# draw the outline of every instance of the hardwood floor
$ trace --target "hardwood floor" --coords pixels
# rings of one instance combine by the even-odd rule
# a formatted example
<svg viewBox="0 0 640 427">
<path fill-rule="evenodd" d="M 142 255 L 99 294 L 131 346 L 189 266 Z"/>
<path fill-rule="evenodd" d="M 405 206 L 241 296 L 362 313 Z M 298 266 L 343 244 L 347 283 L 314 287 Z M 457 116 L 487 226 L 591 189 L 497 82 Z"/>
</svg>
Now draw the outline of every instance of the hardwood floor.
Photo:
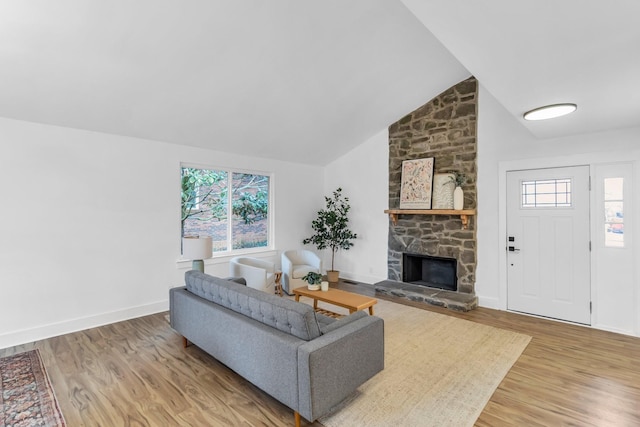
<svg viewBox="0 0 640 427">
<path fill-rule="evenodd" d="M 292 411 L 241 378 L 195 346 L 183 349 L 181 337 L 169 328 L 164 314 L 157 314 L 1 350 L 0 357 L 39 347 L 68 426 L 293 426 Z M 640 426 L 640 339 L 542 319 L 482 308 L 464 314 L 401 300 L 394 301 L 489 325 L 530 335 L 534 338 L 494 394 L 477 421 L 476 426 Z M 371 286 L 340 283 L 339 288 L 374 296 Z"/>
</svg>

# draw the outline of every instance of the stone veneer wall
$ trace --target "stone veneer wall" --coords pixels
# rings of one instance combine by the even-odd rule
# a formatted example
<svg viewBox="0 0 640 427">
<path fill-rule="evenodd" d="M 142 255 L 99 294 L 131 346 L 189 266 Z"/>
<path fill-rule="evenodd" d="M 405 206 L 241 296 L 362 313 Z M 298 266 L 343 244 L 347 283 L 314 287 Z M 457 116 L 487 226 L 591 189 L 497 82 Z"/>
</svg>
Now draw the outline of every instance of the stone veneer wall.
<svg viewBox="0 0 640 427">
<path fill-rule="evenodd" d="M 466 174 L 467 181 L 464 187 L 464 209 L 475 209 L 477 198 L 476 182 L 477 172 L 476 164 L 477 150 L 476 136 L 477 118 L 477 80 L 473 77 L 459 83 L 389 127 L 389 209 L 399 209 L 401 182 L 401 169 L 403 160 L 434 157 L 434 173 L 443 173 L 455 170 Z M 468 228 L 463 230 L 459 216 L 450 215 L 399 215 L 396 227 L 389 221 L 388 276 L 390 280 L 402 281 L 402 253 L 407 252 L 454 258 L 458 259 L 458 292 L 474 293 L 476 262 L 476 245 L 475 216 L 470 217 Z"/>
</svg>

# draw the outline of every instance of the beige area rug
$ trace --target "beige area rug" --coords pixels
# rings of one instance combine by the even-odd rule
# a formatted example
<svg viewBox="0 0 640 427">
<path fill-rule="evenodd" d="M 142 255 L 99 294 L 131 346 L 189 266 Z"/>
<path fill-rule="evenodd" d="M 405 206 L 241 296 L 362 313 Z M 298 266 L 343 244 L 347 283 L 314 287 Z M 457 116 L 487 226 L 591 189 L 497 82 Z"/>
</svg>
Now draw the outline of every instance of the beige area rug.
<svg viewBox="0 0 640 427">
<path fill-rule="evenodd" d="M 504 377 L 529 343 L 532 337 L 383 300 L 379 300 L 374 313 L 385 320 L 385 369 L 362 386 L 330 415 L 319 420 L 326 427 L 363 426 L 425 426 L 450 427 L 472 426 Z M 335 306 L 326 305 L 326 308 L 336 310 Z"/>
</svg>

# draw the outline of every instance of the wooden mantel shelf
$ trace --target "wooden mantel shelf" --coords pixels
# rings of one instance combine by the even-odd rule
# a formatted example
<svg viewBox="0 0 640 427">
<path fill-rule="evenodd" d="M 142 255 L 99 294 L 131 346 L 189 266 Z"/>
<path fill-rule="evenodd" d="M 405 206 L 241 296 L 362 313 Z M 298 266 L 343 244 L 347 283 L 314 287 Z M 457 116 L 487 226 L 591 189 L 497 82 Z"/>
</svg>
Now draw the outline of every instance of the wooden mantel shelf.
<svg viewBox="0 0 640 427">
<path fill-rule="evenodd" d="M 469 217 L 476 214 L 476 210 L 474 209 L 457 210 L 449 209 L 441 210 L 443 209 L 389 209 L 384 211 L 385 213 L 390 215 L 393 225 L 397 225 L 397 219 L 398 215 L 455 215 L 460 216 L 463 229 L 467 229 Z"/>
</svg>

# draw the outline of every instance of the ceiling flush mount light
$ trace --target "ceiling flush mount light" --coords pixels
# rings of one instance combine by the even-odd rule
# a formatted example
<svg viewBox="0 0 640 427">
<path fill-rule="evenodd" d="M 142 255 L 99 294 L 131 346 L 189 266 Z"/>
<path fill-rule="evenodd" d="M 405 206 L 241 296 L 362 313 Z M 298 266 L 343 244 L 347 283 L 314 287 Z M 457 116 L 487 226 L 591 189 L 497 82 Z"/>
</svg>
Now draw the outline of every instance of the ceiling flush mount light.
<svg viewBox="0 0 640 427">
<path fill-rule="evenodd" d="M 557 104 L 540 107 L 526 112 L 523 116 L 525 120 L 535 121 L 536 120 L 543 120 L 563 116 L 569 114 L 573 112 L 577 109 L 577 105 L 570 103 L 563 103 L 561 104 Z"/>
</svg>

